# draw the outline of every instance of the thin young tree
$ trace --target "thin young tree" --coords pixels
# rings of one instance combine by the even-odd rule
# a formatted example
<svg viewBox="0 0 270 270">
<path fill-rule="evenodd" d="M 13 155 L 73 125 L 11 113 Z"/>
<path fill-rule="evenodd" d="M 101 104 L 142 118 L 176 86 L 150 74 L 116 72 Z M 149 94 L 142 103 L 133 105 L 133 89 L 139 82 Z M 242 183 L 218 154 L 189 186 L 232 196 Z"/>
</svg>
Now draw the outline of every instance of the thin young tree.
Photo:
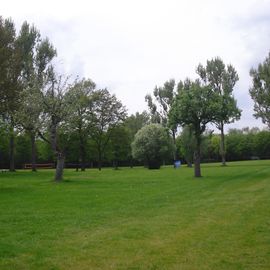
<svg viewBox="0 0 270 270">
<path fill-rule="evenodd" d="M 15 140 L 16 126 L 17 124 L 15 115 L 21 103 L 21 97 L 22 85 L 21 80 L 22 57 L 23 53 L 18 45 L 16 31 L 14 22 L 10 19 L 3 19 L 0 15 L 0 85 L 0 110 L 1 116 L 3 120 L 8 128 L 9 140 L 9 149 L 10 171 L 15 171 Z"/>
<path fill-rule="evenodd" d="M 225 66 L 221 58 L 217 57 L 208 61 L 205 67 L 200 63 L 197 68 L 197 72 L 200 77 L 205 84 L 218 94 L 219 98 L 219 109 L 220 110 L 216 111 L 218 117 L 215 122 L 216 126 L 220 131 L 221 140 L 220 149 L 221 156 L 222 160 L 222 165 L 226 166 L 226 158 L 225 139 L 224 128 L 225 124 L 233 123 L 235 120 L 239 120 L 241 115 L 241 110 L 237 107 L 237 103 L 233 96 L 233 90 L 236 83 L 239 79 L 238 75 L 234 67 L 230 65 Z"/>
<path fill-rule="evenodd" d="M 40 115 L 42 111 L 41 96 L 41 90 L 46 72 L 51 62 L 56 55 L 56 51 L 50 43 L 48 39 L 40 39 L 40 33 L 34 26 L 30 26 L 27 22 L 24 22 L 17 40 L 18 45 L 23 53 L 22 56 L 22 72 L 21 77 L 23 89 L 21 96 L 21 105 L 17 113 L 16 118 L 19 125 L 23 127 L 23 128 L 30 137 L 31 141 L 32 167 L 32 171 L 36 171 L 36 139 L 38 131 L 41 127 Z"/>
</svg>

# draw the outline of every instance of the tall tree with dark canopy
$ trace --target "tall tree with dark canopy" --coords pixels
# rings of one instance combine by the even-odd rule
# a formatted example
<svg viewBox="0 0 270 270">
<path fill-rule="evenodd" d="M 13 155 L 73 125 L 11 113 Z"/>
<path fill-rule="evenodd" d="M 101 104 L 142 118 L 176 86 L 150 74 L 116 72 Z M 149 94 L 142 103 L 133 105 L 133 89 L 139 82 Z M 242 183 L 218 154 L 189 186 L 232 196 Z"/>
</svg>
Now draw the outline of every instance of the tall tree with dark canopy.
<svg viewBox="0 0 270 270">
<path fill-rule="evenodd" d="M 222 165 L 226 165 L 226 153 L 225 146 L 224 125 L 228 124 L 240 119 L 241 114 L 241 110 L 237 107 L 237 103 L 233 96 L 233 89 L 237 81 L 239 80 L 238 75 L 234 67 L 230 65 L 225 66 L 222 60 L 218 57 L 207 61 L 206 67 L 200 64 L 197 68 L 197 72 L 204 83 L 206 85 L 212 88 L 219 96 L 219 110 L 215 113 L 218 113 L 218 117 L 215 122 L 216 126 L 221 132 L 221 141 L 220 150 L 222 161 Z"/>
<path fill-rule="evenodd" d="M 131 144 L 129 131 L 125 125 L 121 124 L 113 128 L 111 132 L 111 136 L 108 148 L 109 148 L 109 156 L 113 163 L 113 165 L 114 169 L 118 169 L 119 163 L 122 161 L 126 161 L 130 159 L 131 153 Z"/>
<path fill-rule="evenodd" d="M 217 117 L 216 112 L 219 108 L 218 99 L 218 94 L 212 90 L 212 88 L 208 86 L 202 85 L 198 79 L 194 82 L 188 79 L 183 82 L 179 81 L 178 87 L 178 91 L 169 116 L 171 123 L 175 125 L 180 125 L 184 127 L 188 125 L 191 127 L 194 134 L 195 140 L 194 163 L 194 173 L 195 177 L 201 177 L 201 171 L 200 166 L 202 135 L 206 129 L 206 125 L 211 122 L 216 121 Z"/>
<path fill-rule="evenodd" d="M 145 111 L 141 112 L 143 113 L 136 112 L 136 113 L 129 116 L 125 119 L 124 124 L 127 128 L 129 131 L 131 137 L 131 141 L 133 141 L 135 134 L 144 126 L 148 124 L 150 124 L 150 114 Z"/>
<path fill-rule="evenodd" d="M 269 129 L 270 127 L 270 52 L 268 56 L 264 61 L 264 62 L 259 64 L 257 68 L 258 69 L 252 68 L 250 71 L 250 75 L 252 78 L 252 82 L 253 84 L 249 91 L 252 98 L 254 102 L 254 108 L 255 114 L 253 115 L 257 118 L 261 118 L 263 123 L 267 125 Z"/>
<path fill-rule="evenodd" d="M 21 80 L 22 57 L 23 53 L 18 45 L 15 27 L 14 23 L 9 19 L 3 19 L 0 15 L 0 108 L 1 116 L 8 126 L 9 134 L 9 147 L 10 171 L 15 171 L 14 153 L 15 149 L 15 135 L 16 119 L 15 114 L 20 105 L 20 101 L 22 88 Z"/>
<path fill-rule="evenodd" d="M 50 43 L 48 39 L 41 40 L 39 32 L 34 26 L 30 26 L 27 22 L 24 22 L 17 40 L 18 45 L 23 53 L 22 54 L 22 72 L 21 77 L 23 89 L 21 97 L 21 105 L 17 113 L 17 121 L 29 135 L 31 139 L 32 157 L 32 171 L 36 171 L 36 139 L 38 131 L 41 127 L 41 120 L 40 115 L 42 111 L 42 103 L 41 90 L 46 72 L 52 60 L 56 55 L 56 51 Z"/>
<path fill-rule="evenodd" d="M 98 157 L 98 167 L 101 171 L 103 156 L 112 134 L 113 129 L 124 121 L 126 117 L 126 108 L 122 104 L 116 97 L 115 95 L 111 95 L 107 89 L 101 89 L 93 92 L 92 99 L 89 107 L 90 111 L 88 119 L 90 134 L 91 138 L 95 141 L 97 147 Z"/>
<path fill-rule="evenodd" d="M 86 151 L 87 141 L 90 132 L 88 120 L 87 118 L 89 114 L 89 105 L 91 101 L 93 91 L 95 88 L 95 84 L 92 80 L 80 79 L 82 80 L 77 80 L 74 84 L 69 90 L 66 95 L 66 100 L 69 105 L 68 125 L 70 132 L 74 131 L 78 137 L 79 145 L 79 158 L 81 165 L 81 170 L 85 172 L 86 155 Z"/>
</svg>

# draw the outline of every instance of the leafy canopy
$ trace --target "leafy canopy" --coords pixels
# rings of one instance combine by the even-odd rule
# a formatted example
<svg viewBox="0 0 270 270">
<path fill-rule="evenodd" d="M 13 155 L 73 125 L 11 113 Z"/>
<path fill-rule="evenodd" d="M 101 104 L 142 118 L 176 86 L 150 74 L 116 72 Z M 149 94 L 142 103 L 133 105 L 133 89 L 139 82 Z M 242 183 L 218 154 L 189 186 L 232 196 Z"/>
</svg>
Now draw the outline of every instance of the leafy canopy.
<svg viewBox="0 0 270 270">
<path fill-rule="evenodd" d="M 233 96 L 233 90 L 236 83 L 239 79 L 238 75 L 234 67 L 230 65 L 225 66 L 221 58 L 217 57 L 208 61 L 205 67 L 200 63 L 197 68 L 197 72 L 204 84 L 211 88 L 215 92 L 219 95 L 218 103 L 220 103 L 219 110 L 215 112 L 217 113 L 216 124 L 218 129 L 222 129 L 224 124 L 228 124 L 233 122 L 239 119 L 241 115 L 241 110 L 237 106 L 236 101 Z"/>
<path fill-rule="evenodd" d="M 270 52 L 268 56 L 264 61 L 264 62 L 259 64 L 257 69 L 252 68 L 250 71 L 250 75 L 252 78 L 252 82 L 253 84 L 249 91 L 252 98 L 254 102 L 254 108 L 255 114 L 253 115 L 257 118 L 261 118 L 263 123 L 267 124 L 270 129 Z"/>
<path fill-rule="evenodd" d="M 208 86 L 201 85 L 200 80 L 193 82 L 187 78 L 184 82 L 180 81 L 178 85 L 178 92 L 170 114 L 170 122 L 173 124 L 177 124 L 183 126 L 190 125 L 194 131 L 195 135 L 201 134 L 205 131 L 207 123 L 215 121 L 218 117 L 216 114 L 220 107 L 220 105 L 218 102 L 218 95 Z"/>
</svg>

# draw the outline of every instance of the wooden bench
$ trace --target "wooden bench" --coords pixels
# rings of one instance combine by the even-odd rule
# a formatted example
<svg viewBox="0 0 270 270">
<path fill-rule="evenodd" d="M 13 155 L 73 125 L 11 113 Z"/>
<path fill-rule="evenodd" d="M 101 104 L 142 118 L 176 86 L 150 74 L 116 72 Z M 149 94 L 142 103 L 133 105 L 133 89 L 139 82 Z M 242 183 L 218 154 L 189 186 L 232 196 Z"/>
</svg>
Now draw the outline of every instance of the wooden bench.
<svg viewBox="0 0 270 270">
<path fill-rule="evenodd" d="M 54 164 L 55 163 L 46 163 L 42 164 L 36 164 L 36 168 L 39 169 L 37 168 L 42 169 L 53 169 L 55 167 Z M 32 169 L 32 164 L 30 163 L 28 164 L 24 164 L 24 167 L 22 168 L 27 169 Z"/>
</svg>

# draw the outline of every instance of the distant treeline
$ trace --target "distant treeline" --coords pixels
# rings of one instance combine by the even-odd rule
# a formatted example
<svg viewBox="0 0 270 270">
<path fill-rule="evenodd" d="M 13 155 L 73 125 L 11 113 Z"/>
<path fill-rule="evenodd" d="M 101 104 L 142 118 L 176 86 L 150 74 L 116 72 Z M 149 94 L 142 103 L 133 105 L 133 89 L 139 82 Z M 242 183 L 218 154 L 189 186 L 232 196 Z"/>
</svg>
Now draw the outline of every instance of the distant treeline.
<svg viewBox="0 0 270 270">
<path fill-rule="evenodd" d="M 244 128 L 242 129 L 230 129 L 228 133 L 225 135 L 226 159 L 228 161 L 250 160 L 257 159 L 270 159 L 270 132 L 266 130 L 260 130 L 257 128 Z M 203 162 L 214 162 L 221 161 L 220 150 L 220 137 L 218 134 L 214 134 L 207 132 L 203 137 L 202 150 L 201 148 Z M 185 159 L 185 151 L 181 150 L 185 147 L 182 141 L 181 144 L 181 134 L 177 139 L 177 149 L 178 149 L 180 158 Z"/>
<path fill-rule="evenodd" d="M 260 159 L 270 159 L 270 131 L 264 130 L 260 130 L 257 128 L 245 128 L 243 129 L 230 129 L 226 137 L 226 156 L 228 161 Z M 130 133 L 128 125 L 131 121 L 137 118 L 133 115 L 126 125 L 119 128 L 118 136 L 114 136 L 111 141 L 110 145 L 107 149 L 104 156 L 103 167 L 109 167 L 128 166 L 145 165 L 132 159 L 130 145 L 131 141 Z M 208 132 L 203 136 L 202 151 L 202 162 L 218 162 L 221 160 L 220 153 L 220 135 Z M 15 156 L 15 160 L 16 168 L 23 168 L 24 164 L 31 163 L 31 141 L 27 133 L 17 134 L 15 142 L 16 147 Z M 80 163 L 78 145 L 78 141 L 75 136 L 69 142 L 69 148 L 66 154 L 66 167 L 75 168 L 80 167 Z M 55 156 L 49 145 L 45 142 L 39 139 L 37 142 L 37 163 L 48 163 L 55 162 Z M 2 130 L 0 145 L 0 165 L 1 169 L 9 167 L 9 138 L 3 135 L 4 131 Z M 86 168 L 98 168 L 98 161 L 97 150 L 93 141 L 91 139 L 87 141 L 86 162 Z M 182 133 L 176 138 L 178 158 L 185 164 L 186 160 L 183 149 L 184 146 L 181 140 Z M 166 160 L 165 164 L 172 164 L 173 160 Z"/>
</svg>

